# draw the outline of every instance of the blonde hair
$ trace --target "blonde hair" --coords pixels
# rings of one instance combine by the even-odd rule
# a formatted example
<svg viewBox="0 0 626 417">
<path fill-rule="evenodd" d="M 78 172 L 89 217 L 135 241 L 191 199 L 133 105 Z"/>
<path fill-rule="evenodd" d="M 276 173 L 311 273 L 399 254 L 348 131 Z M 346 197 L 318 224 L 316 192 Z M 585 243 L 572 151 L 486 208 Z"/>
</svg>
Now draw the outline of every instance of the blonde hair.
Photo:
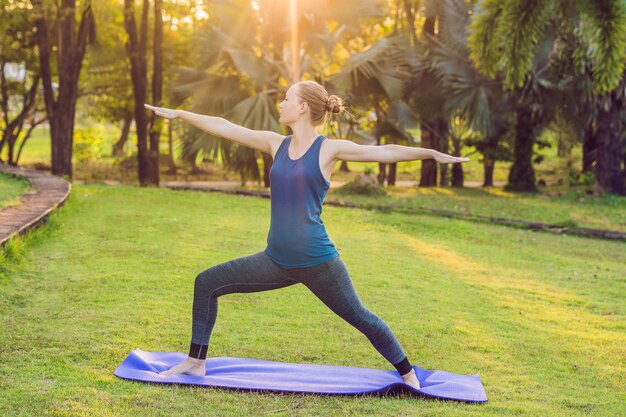
<svg viewBox="0 0 626 417">
<path fill-rule="evenodd" d="M 297 83 L 297 94 L 303 101 L 307 103 L 310 109 L 311 119 L 312 123 L 316 126 L 323 125 L 326 120 L 327 113 L 340 113 L 344 108 L 344 103 L 342 99 L 335 95 L 329 95 L 325 88 L 315 81 L 302 81 Z"/>
</svg>

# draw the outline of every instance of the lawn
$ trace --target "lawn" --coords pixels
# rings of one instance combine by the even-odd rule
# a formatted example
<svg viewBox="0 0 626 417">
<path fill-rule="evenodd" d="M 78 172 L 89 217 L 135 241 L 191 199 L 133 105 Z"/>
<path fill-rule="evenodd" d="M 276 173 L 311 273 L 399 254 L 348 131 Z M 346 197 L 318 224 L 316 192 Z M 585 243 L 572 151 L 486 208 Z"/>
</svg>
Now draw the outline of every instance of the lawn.
<svg viewBox="0 0 626 417">
<path fill-rule="evenodd" d="M 18 204 L 19 197 L 27 191 L 31 184 L 27 180 L 20 178 L 16 178 L 8 174 L 0 173 L 0 208 Z"/>
<path fill-rule="evenodd" d="M 624 243 L 548 234 L 445 218 L 325 206 L 323 218 L 332 240 L 336 243 L 363 303 L 391 326 L 413 364 L 428 369 L 439 369 L 462 374 L 479 373 L 490 401 L 481 405 L 411 397 L 327 396 L 234 391 L 221 389 L 139 383 L 116 378 L 112 372 L 133 349 L 187 352 L 190 335 L 193 285 L 196 275 L 214 264 L 263 250 L 269 224 L 269 200 L 248 197 L 123 186 L 75 185 L 69 199 L 41 228 L 10 242 L 0 268 L 0 415 L 104 416 L 121 415 L 251 415 L 501 416 L 625 415 L 626 268 Z M 220 308 L 208 355 L 231 356 L 281 361 L 392 369 L 362 334 L 333 314 L 301 284 L 279 290 L 250 294 L 232 294 L 220 298 Z"/>
<path fill-rule="evenodd" d="M 342 193 L 340 189 L 331 189 L 328 198 L 344 202 L 350 202 L 365 207 L 395 207 L 405 212 L 414 212 L 421 208 L 449 211 L 466 214 L 539 222 L 570 227 L 582 227 L 626 232 L 626 197 L 607 194 L 589 195 L 585 187 L 580 186 L 561 193 L 549 194 L 514 193 L 505 191 L 500 187 L 470 188 L 436 187 L 386 187 L 387 196 L 373 196 Z"/>
</svg>

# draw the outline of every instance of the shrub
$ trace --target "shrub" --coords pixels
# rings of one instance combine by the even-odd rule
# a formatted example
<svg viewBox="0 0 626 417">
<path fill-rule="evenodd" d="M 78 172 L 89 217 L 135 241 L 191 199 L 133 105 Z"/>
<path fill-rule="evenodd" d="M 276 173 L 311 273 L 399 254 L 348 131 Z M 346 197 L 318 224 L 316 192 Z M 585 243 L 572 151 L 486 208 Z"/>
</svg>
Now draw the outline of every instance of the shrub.
<svg viewBox="0 0 626 417">
<path fill-rule="evenodd" d="M 102 157 L 103 153 L 103 145 L 102 134 L 97 130 L 92 128 L 78 129 L 74 133 L 73 154 L 76 159 L 76 161 L 80 163 L 84 161 L 94 160 Z"/>
<path fill-rule="evenodd" d="M 366 173 L 367 174 L 358 175 L 350 182 L 338 188 L 337 191 L 340 194 L 356 194 L 367 195 L 386 196 L 387 192 L 378 183 L 375 177 Z"/>
</svg>

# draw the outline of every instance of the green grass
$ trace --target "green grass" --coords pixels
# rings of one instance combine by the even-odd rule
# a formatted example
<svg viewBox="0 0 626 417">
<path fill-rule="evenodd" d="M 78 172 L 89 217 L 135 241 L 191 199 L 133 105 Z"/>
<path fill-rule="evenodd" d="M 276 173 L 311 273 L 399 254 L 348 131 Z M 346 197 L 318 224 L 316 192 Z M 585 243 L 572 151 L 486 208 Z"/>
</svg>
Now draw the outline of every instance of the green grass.
<svg viewBox="0 0 626 417">
<path fill-rule="evenodd" d="M 19 197 L 27 191 L 31 184 L 25 179 L 17 178 L 7 174 L 0 173 L 0 208 L 18 204 Z"/>
<path fill-rule="evenodd" d="M 396 206 L 408 211 L 424 208 L 450 211 L 468 214 L 539 222 L 572 227 L 582 227 L 612 230 L 626 232 L 626 197 L 604 194 L 597 196 L 589 195 L 584 187 L 573 188 L 564 193 L 546 194 L 535 194 L 506 192 L 500 187 L 471 188 L 433 187 L 386 187 L 388 195 L 380 197 L 341 193 L 341 190 L 331 188 L 328 198 L 346 202 L 351 202 L 368 207 L 377 206 Z"/>
<path fill-rule="evenodd" d="M 39 162 L 50 164 L 51 154 L 50 134 L 48 128 L 42 127 L 37 127 L 33 131 L 24 148 L 19 163 L 28 164 Z M 112 146 L 119 138 L 121 132 L 118 126 L 108 124 L 83 121 L 81 124 L 75 127 L 75 131 L 86 131 L 102 142 L 94 148 L 94 151 L 97 147 L 104 157 L 100 159 L 111 159 Z M 129 139 L 126 143 L 124 149 L 128 156 L 137 151 L 136 136 L 133 129 L 130 133 Z M 167 138 L 166 132 L 164 130 L 159 148 L 161 153 L 167 153 L 168 149 Z M 179 150 L 175 146 L 174 151 L 175 158 L 179 157 Z M 76 157 L 76 152 L 73 153 L 73 162 L 77 162 Z M 7 150 L 5 150 L 3 154 L 6 159 Z"/>
<path fill-rule="evenodd" d="M 364 304 L 389 323 L 414 365 L 464 374 L 479 373 L 490 401 L 483 405 L 407 397 L 348 397 L 266 393 L 133 382 L 116 378 L 112 372 L 133 349 L 186 352 L 189 343 L 194 276 L 214 264 L 263 250 L 269 222 L 269 200 L 246 197 L 144 188 L 76 184 L 67 202 L 40 228 L 9 243 L 10 254 L 0 266 L 0 415 L 102 416 L 123 415 L 310 415 L 443 416 L 526 415 L 531 416 L 624 415 L 626 323 L 625 317 L 626 271 L 623 243 L 554 235 L 436 217 L 325 207 L 323 216 L 329 234 L 337 246 Z M 361 333 L 337 317 L 300 284 L 280 290 L 249 294 L 232 294 L 221 298 L 218 318 L 208 355 L 245 357 L 270 360 L 392 369 Z"/>
</svg>

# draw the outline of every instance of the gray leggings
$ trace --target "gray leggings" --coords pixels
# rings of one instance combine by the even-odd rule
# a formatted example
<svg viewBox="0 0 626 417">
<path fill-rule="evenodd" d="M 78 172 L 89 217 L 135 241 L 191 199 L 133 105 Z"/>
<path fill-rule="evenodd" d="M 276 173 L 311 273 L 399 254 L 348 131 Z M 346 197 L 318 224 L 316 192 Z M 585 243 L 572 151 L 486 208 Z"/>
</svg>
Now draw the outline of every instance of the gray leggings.
<svg viewBox="0 0 626 417">
<path fill-rule="evenodd" d="M 232 293 L 247 293 L 264 291 L 281 288 L 300 283 L 306 286 L 327 306 L 334 312 L 365 335 L 382 356 L 395 365 L 407 359 L 403 349 L 387 324 L 363 305 L 358 297 L 343 261 L 338 256 L 317 266 L 306 268 L 284 269 L 275 264 L 264 251 L 255 254 L 234 259 L 214 266 L 202 272 L 196 277 L 194 289 L 192 335 L 190 357 L 204 359 L 212 330 L 216 321 L 218 306 L 218 297 Z"/>
</svg>

